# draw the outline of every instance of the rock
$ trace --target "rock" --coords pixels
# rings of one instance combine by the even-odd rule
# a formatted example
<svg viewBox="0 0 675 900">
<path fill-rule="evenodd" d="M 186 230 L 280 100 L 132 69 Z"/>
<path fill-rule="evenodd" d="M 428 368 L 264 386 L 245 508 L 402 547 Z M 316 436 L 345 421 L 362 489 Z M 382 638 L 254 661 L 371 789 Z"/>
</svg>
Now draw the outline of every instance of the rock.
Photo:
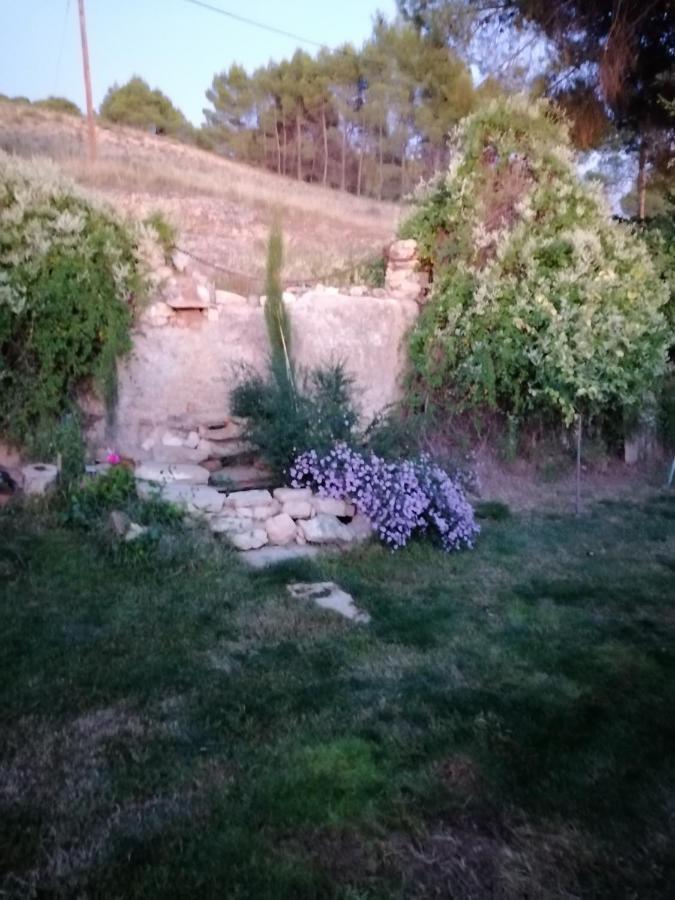
<svg viewBox="0 0 675 900">
<path fill-rule="evenodd" d="M 311 500 L 312 496 L 312 490 L 309 488 L 299 488 L 282 487 L 274 489 L 273 496 L 282 503 L 285 503 L 291 501 L 304 501 Z"/>
<path fill-rule="evenodd" d="M 257 549 L 267 544 L 268 540 L 266 529 L 259 528 L 238 532 L 233 532 L 228 535 L 228 539 L 235 549 L 245 551 Z"/>
<path fill-rule="evenodd" d="M 272 517 L 265 522 L 265 526 L 270 543 L 276 545 L 285 545 L 294 541 L 296 533 L 296 525 L 292 518 L 287 514 L 283 512 L 280 514 Z"/>
<path fill-rule="evenodd" d="M 369 614 L 358 609 L 355 605 L 352 597 L 333 582 L 320 582 L 318 583 L 294 583 L 287 586 L 288 593 L 295 599 L 311 600 L 322 608 L 334 611 L 354 622 L 367 625 L 370 621 Z"/>
<path fill-rule="evenodd" d="M 166 431 L 162 437 L 162 444 L 167 447 L 181 447 L 186 446 L 184 437 L 176 432 Z"/>
<path fill-rule="evenodd" d="M 335 543 L 351 543 L 352 537 L 347 526 L 340 522 L 335 516 L 319 513 L 314 518 L 301 520 L 298 523 L 307 541 L 314 544 Z"/>
<path fill-rule="evenodd" d="M 199 435 L 195 430 L 190 431 L 185 439 L 184 444 L 187 448 L 195 449 L 199 446 Z"/>
<path fill-rule="evenodd" d="M 199 434 L 201 438 L 214 442 L 237 440 L 242 436 L 244 429 L 243 425 L 238 421 L 229 421 L 221 427 L 217 427 L 199 426 Z"/>
<path fill-rule="evenodd" d="M 181 273 L 185 272 L 190 262 L 189 256 L 181 251 L 175 250 L 172 255 L 172 262 L 175 269 Z"/>
<path fill-rule="evenodd" d="M 355 507 L 345 501 L 332 498 L 320 497 L 314 497 L 312 502 L 316 512 L 326 514 L 330 516 L 345 517 L 349 517 L 355 515 Z"/>
<path fill-rule="evenodd" d="M 174 482 L 164 486 L 161 493 L 162 499 L 185 508 L 190 512 L 207 513 L 217 513 L 221 511 L 225 502 L 225 497 L 214 488 L 204 485 L 195 485 L 178 482 Z"/>
<path fill-rule="evenodd" d="M 349 288 L 349 292 L 350 296 L 357 297 L 363 297 L 367 295 L 368 289 L 364 286 L 356 285 Z"/>
<path fill-rule="evenodd" d="M 240 491 L 265 488 L 274 484 L 274 475 L 267 470 L 255 466 L 237 465 L 223 467 L 219 465 L 219 469 L 211 474 L 209 484 L 229 490 L 236 490 Z"/>
<path fill-rule="evenodd" d="M 351 535 L 353 543 L 364 543 L 370 539 L 374 535 L 374 530 L 371 522 L 369 518 L 363 514 L 357 513 L 349 524 L 346 526 Z"/>
<path fill-rule="evenodd" d="M 210 530 L 214 533 L 220 533 L 227 534 L 245 532 L 251 530 L 250 522 L 234 515 L 218 515 L 211 518 L 209 522 Z"/>
<path fill-rule="evenodd" d="M 140 464 L 135 471 L 135 477 L 139 480 L 164 484 L 178 481 L 196 484 L 206 484 L 209 479 L 209 472 L 201 466 L 194 464 L 185 464 L 162 462 L 154 462 L 148 461 Z"/>
<path fill-rule="evenodd" d="M 148 437 L 142 442 L 141 447 L 144 452 L 149 453 L 154 447 L 156 443 L 154 437 Z"/>
<path fill-rule="evenodd" d="M 215 290 L 215 300 L 216 304 L 221 305 L 233 304 L 246 305 L 248 301 L 246 297 L 226 290 Z"/>
<path fill-rule="evenodd" d="M 249 490 L 245 491 L 236 491 L 230 494 L 227 499 L 229 504 L 236 508 L 267 506 L 271 504 L 273 498 L 268 490 Z"/>
<path fill-rule="evenodd" d="M 148 528 L 136 523 L 131 522 L 125 535 L 124 536 L 124 541 L 128 543 L 134 541 L 148 533 Z"/>
<path fill-rule="evenodd" d="M 241 554 L 241 560 L 254 568 L 259 569 L 297 559 L 313 558 L 320 552 L 318 548 L 309 546 L 277 546 L 269 545 L 262 548 Z"/>
<path fill-rule="evenodd" d="M 220 317 L 219 312 L 217 308 L 210 307 L 204 311 L 206 315 L 207 320 L 211 322 L 215 322 L 219 321 Z"/>
<path fill-rule="evenodd" d="M 123 538 L 127 533 L 131 525 L 131 520 L 127 514 L 118 510 L 113 510 L 109 516 L 109 523 L 112 530 L 118 538 Z"/>
<path fill-rule="evenodd" d="M 281 504 L 274 500 L 273 503 L 267 506 L 253 507 L 240 507 L 237 509 L 232 508 L 234 512 L 240 516 L 258 521 L 264 521 L 277 515 L 281 512 Z"/>
<path fill-rule="evenodd" d="M 417 242 L 413 239 L 394 241 L 389 247 L 387 255 L 389 260 L 396 262 L 402 262 L 414 259 L 417 251 Z"/>
<path fill-rule="evenodd" d="M 307 500 L 291 500 L 284 503 L 282 511 L 290 517 L 294 519 L 303 519 L 310 518 L 314 511 L 311 501 Z"/>
<path fill-rule="evenodd" d="M 205 284 L 197 284 L 196 289 L 196 294 L 199 301 L 203 303 L 206 308 L 211 304 L 211 292 L 209 287 Z"/>
<path fill-rule="evenodd" d="M 200 466 L 204 467 L 210 473 L 215 473 L 219 472 L 222 468 L 222 461 L 218 458 L 210 458 L 200 463 Z"/>
<path fill-rule="evenodd" d="M 23 489 L 25 494 L 31 496 L 39 496 L 47 493 L 54 488 L 58 477 L 59 471 L 57 466 L 53 464 L 41 463 L 27 465 L 22 467 L 21 471 L 23 478 Z"/>
</svg>

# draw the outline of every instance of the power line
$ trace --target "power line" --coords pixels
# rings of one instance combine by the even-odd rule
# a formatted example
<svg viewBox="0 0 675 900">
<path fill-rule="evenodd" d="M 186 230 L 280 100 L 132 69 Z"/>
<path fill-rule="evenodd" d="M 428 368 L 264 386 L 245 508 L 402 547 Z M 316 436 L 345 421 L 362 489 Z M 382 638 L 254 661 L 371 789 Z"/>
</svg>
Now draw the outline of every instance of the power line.
<svg viewBox="0 0 675 900">
<path fill-rule="evenodd" d="M 294 33 L 242 16 L 200 0 L 184 0 L 194 5 L 230 18 L 239 22 L 279 35 L 289 38 L 298 42 L 324 49 L 326 45 L 308 38 L 303 37 Z"/>
</svg>

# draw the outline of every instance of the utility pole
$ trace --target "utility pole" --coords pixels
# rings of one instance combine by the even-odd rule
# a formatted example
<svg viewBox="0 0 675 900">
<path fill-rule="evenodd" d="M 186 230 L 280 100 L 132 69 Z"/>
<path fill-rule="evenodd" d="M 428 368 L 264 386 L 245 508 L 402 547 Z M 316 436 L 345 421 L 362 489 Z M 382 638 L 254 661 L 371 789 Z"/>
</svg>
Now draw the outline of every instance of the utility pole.
<svg viewBox="0 0 675 900">
<path fill-rule="evenodd" d="M 88 130 L 88 137 L 89 159 L 90 163 L 94 163 L 96 159 L 96 134 L 92 94 L 88 47 L 84 6 L 84 0 L 79 0 L 79 14 L 85 89 Z"/>
</svg>

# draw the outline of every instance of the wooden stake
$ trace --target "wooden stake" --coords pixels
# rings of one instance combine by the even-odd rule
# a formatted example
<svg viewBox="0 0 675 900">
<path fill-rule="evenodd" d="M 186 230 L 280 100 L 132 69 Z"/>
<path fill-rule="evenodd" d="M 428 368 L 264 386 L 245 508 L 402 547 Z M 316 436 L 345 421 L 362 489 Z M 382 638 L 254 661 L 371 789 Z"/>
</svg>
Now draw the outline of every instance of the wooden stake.
<svg viewBox="0 0 675 900">
<path fill-rule="evenodd" d="M 89 161 L 93 164 L 96 160 L 97 151 L 96 142 L 96 131 L 93 105 L 91 81 L 88 46 L 84 5 L 84 0 L 79 0 L 79 15 L 85 88 L 87 118 L 88 128 L 88 139 Z"/>
</svg>

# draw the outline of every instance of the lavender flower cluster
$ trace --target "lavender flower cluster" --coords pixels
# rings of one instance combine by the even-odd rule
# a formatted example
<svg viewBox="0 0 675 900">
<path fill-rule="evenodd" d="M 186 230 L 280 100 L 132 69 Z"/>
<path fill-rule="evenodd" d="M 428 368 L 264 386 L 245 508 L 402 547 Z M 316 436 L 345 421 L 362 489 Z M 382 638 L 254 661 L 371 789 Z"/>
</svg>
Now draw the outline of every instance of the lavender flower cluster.
<svg viewBox="0 0 675 900">
<path fill-rule="evenodd" d="M 480 529 L 474 518 L 474 512 L 460 485 L 426 455 L 422 455 L 419 459 L 389 462 L 372 453 L 365 455 L 354 450 L 341 442 L 322 457 L 315 451 L 308 451 L 298 456 L 290 470 L 293 487 L 311 486 L 320 496 L 350 500 L 359 512 L 368 517 L 381 540 L 393 548 L 404 547 L 414 532 L 436 528 L 445 551 L 472 546 Z"/>
</svg>

